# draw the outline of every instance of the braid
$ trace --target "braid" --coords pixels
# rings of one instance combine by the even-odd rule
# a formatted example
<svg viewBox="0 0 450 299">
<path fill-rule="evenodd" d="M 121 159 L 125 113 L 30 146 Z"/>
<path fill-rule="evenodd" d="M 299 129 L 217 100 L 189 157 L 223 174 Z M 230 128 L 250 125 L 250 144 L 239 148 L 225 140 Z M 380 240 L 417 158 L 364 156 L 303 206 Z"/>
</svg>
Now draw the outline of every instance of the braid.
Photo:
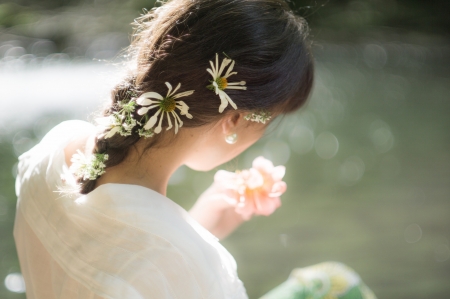
<svg viewBox="0 0 450 299">
<path fill-rule="evenodd" d="M 175 136 L 180 128 L 193 128 L 215 123 L 230 111 L 236 110 L 247 114 L 246 120 L 264 123 L 270 118 L 271 113 L 284 114 L 295 111 L 306 102 L 313 85 L 314 64 L 308 39 L 308 27 L 304 19 L 294 15 L 284 0 L 227 1 L 223 0 L 176 0 L 149 12 L 135 21 L 136 28 L 132 43 L 128 50 L 131 74 L 113 89 L 110 102 L 103 112 L 104 129 L 96 138 L 93 154 L 97 160 L 91 174 L 78 179 L 81 193 L 86 194 L 95 188 L 97 177 L 126 158 L 131 149 L 140 139 L 147 139 L 143 151 L 155 145 L 163 146 L 160 142 L 170 141 Z M 217 57 L 222 54 L 220 68 Z M 230 83 L 226 80 L 229 76 L 233 76 Z M 226 66 L 228 75 L 223 76 Z M 161 134 L 163 126 L 166 130 Z"/>
<path fill-rule="evenodd" d="M 135 129 L 130 136 L 124 136 L 117 134 L 109 138 L 105 138 L 104 133 L 97 136 L 95 140 L 95 144 L 93 149 L 92 154 L 108 154 L 108 159 L 104 162 L 105 166 L 105 169 L 118 165 L 125 159 L 129 151 L 130 147 L 137 143 L 140 137 Z M 131 77 L 126 79 L 115 87 L 112 92 L 112 100 L 103 112 L 103 116 L 107 117 L 107 116 L 111 115 L 119 109 L 118 103 L 130 100 L 132 94 L 136 93 L 134 85 L 135 78 Z M 79 192 L 82 194 L 86 194 L 92 191 L 95 187 L 97 179 L 92 180 L 81 177 L 77 177 L 77 181 L 80 187 Z"/>
</svg>

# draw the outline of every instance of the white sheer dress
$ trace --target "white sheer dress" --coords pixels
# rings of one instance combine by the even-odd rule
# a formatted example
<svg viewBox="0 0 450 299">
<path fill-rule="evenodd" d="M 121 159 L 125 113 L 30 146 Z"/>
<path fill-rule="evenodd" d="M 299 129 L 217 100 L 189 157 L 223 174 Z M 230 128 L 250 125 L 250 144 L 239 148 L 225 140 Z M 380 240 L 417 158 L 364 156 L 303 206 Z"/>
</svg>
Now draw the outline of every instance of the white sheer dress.
<svg viewBox="0 0 450 299">
<path fill-rule="evenodd" d="M 22 273 L 25 278 L 27 299 L 83 299 L 112 298 L 116 299 L 169 298 L 198 299 L 247 298 L 245 290 L 237 275 L 235 260 L 216 238 L 200 225 L 181 207 L 166 197 L 150 189 L 135 185 L 115 184 L 102 185 L 87 195 L 66 195 L 58 191 L 74 183 L 65 162 L 64 148 L 75 136 L 93 131 L 93 125 L 80 121 L 68 121 L 60 124 L 50 131 L 38 145 L 20 157 L 16 187 L 18 199 L 14 233 Z"/>
</svg>

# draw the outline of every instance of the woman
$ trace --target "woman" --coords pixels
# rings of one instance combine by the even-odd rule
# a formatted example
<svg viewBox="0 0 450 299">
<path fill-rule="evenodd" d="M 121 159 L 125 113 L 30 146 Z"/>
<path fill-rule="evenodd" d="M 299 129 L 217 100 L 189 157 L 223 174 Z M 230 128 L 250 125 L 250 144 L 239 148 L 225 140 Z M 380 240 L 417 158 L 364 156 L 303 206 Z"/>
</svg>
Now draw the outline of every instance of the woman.
<svg viewBox="0 0 450 299">
<path fill-rule="evenodd" d="M 16 188 L 18 201 L 14 234 L 29 298 L 248 298 L 243 285 L 237 276 L 235 261 L 216 239 L 226 236 L 257 210 L 253 210 L 245 216 L 224 200 L 219 186 L 215 183 L 202 195 L 189 214 L 165 196 L 169 178 L 179 166 L 186 165 L 194 170 L 207 171 L 235 157 L 259 139 L 274 116 L 294 111 L 304 104 L 311 90 L 313 78 L 313 63 L 307 39 L 307 27 L 303 19 L 294 15 L 283 0 L 174 0 L 140 18 L 130 51 L 132 56 L 129 74 L 112 92 L 111 100 L 96 126 L 80 121 L 65 122 L 57 126 L 34 148 L 20 157 Z"/>
</svg>

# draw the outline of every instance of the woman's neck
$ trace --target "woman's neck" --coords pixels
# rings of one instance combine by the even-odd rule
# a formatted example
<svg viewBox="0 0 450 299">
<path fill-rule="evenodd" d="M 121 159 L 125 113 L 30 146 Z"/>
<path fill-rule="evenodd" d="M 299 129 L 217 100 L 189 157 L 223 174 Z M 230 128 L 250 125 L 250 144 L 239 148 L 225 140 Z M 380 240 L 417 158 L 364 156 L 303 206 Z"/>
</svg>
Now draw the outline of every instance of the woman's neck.
<svg viewBox="0 0 450 299">
<path fill-rule="evenodd" d="M 124 161 L 117 165 L 112 167 L 108 167 L 106 172 L 97 180 L 96 187 L 104 184 L 113 183 L 139 185 L 153 190 L 165 196 L 169 179 L 179 166 L 184 165 L 185 157 L 189 154 L 191 145 L 188 144 L 182 134 L 178 134 L 176 138 L 170 142 L 168 146 L 160 147 L 156 147 L 145 150 L 145 140 L 140 141 L 134 146 L 130 147 L 128 154 Z"/>
</svg>

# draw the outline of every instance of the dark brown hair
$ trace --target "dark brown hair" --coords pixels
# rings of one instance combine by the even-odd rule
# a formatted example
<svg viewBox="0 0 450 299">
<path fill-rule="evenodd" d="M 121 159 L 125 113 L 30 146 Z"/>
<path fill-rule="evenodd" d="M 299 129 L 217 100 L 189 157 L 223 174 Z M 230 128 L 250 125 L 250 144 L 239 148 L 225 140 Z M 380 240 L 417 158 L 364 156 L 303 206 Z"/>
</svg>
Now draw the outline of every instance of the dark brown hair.
<svg viewBox="0 0 450 299">
<path fill-rule="evenodd" d="M 221 115 L 218 111 L 221 99 L 213 92 L 205 87 L 210 84 L 211 76 L 206 70 L 209 66 L 209 60 L 214 61 L 217 52 L 221 61 L 226 56 L 236 61 L 234 69 L 238 74 L 232 76 L 231 81 L 246 81 L 247 91 L 226 89 L 226 92 L 235 103 L 240 111 L 268 110 L 274 113 L 288 113 L 294 111 L 304 104 L 310 93 L 313 81 L 313 60 L 307 38 L 308 28 L 304 19 L 294 14 L 284 0 L 172 0 L 142 16 L 137 22 L 136 34 L 129 50 L 134 64 L 133 71 L 112 91 L 112 101 L 104 113 L 105 117 L 118 110 L 118 102 L 130 99 L 130 92 L 138 95 L 150 91 L 166 95 L 167 89 L 164 83 L 169 82 L 173 85 L 182 84 L 180 91 L 195 90 L 194 94 L 181 99 L 189 106 L 193 119 L 183 118 L 184 127 L 195 127 L 217 121 L 233 108 L 229 105 Z M 127 155 L 129 148 L 141 138 L 137 133 L 138 125 L 131 136 L 123 136 L 116 134 L 109 139 L 98 138 L 94 153 L 107 153 L 110 157 L 106 162 L 106 167 L 111 167 L 122 162 Z M 95 180 L 80 180 L 81 194 L 87 194 L 95 188 Z M 157 143 L 159 135 L 170 133 L 164 131 L 149 139 L 149 147 Z M 156 112 L 156 108 L 148 112 L 149 117 Z"/>
</svg>

